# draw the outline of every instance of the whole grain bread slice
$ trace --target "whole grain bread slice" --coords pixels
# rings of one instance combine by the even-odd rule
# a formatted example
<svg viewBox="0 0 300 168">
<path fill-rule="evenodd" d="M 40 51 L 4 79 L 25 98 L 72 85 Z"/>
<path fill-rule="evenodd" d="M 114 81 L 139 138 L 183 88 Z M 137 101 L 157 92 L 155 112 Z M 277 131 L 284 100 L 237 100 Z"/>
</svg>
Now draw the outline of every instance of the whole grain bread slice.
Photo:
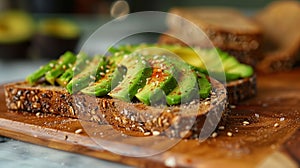
<svg viewBox="0 0 300 168">
<path fill-rule="evenodd" d="M 220 7 L 175 7 L 170 10 L 169 13 L 177 15 L 181 17 L 175 17 L 171 15 L 167 18 L 167 22 L 169 30 L 173 31 L 181 35 L 178 37 L 191 41 L 196 45 L 202 47 L 203 45 L 199 39 L 195 39 L 194 37 L 197 37 L 197 29 L 194 29 L 191 23 L 200 28 L 207 36 L 215 46 L 223 49 L 234 50 L 239 50 L 246 51 L 255 50 L 259 49 L 261 38 L 261 30 L 259 26 L 241 13 L 239 11 L 232 8 Z"/>
<path fill-rule="evenodd" d="M 219 122 L 222 115 L 226 115 L 227 110 L 227 101 L 226 90 L 223 85 L 215 80 L 211 79 L 213 89 L 209 98 L 202 100 L 195 100 L 190 103 L 179 106 L 150 106 L 137 102 L 126 102 L 106 97 L 99 98 L 82 94 L 70 95 L 63 87 L 49 86 L 31 86 L 24 82 L 18 82 L 5 85 L 6 104 L 9 110 L 14 111 L 23 111 L 37 113 L 50 113 L 58 115 L 81 119 L 87 121 L 96 122 L 100 124 L 110 124 L 116 129 L 126 134 L 138 136 L 148 136 L 152 135 L 163 134 L 169 137 L 179 137 L 184 138 L 199 137 L 201 130 L 205 124 L 209 128 L 215 128 Z"/>
</svg>

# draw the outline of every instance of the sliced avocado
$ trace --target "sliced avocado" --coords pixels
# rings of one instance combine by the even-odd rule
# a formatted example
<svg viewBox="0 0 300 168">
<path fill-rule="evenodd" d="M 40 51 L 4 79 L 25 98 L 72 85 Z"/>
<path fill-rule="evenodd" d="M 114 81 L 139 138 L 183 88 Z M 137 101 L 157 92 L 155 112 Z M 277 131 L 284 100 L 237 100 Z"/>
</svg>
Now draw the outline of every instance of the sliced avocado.
<svg viewBox="0 0 300 168">
<path fill-rule="evenodd" d="M 129 54 L 131 55 L 126 55 L 120 63 L 120 65 L 124 66 L 127 68 L 127 72 L 125 76 L 123 81 L 110 92 L 107 94 L 110 96 L 127 102 L 131 101 L 137 92 L 140 88 L 144 87 L 147 78 L 151 76 L 152 72 L 152 69 L 147 61 L 144 60 L 141 55 L 137 54 Z"/>
<path fill-rule="evenodd" d="M 114 62 L 110 63 L 110 68 L 109 68 L 107 73 L 104 74 L 104 76 L 94 83 L 80 91 L 82 92 L 89 95 L 98 96 L 104 96 L 106 95 L 119 84 L 119 82 L 123 80 L 123 78 L 126 74 L 126 68 L 122 66 L 118 66 L 119 62 L 120 62 L 122 57 L 111 57 L 111 59 L 110 60 Z"/>
<path fill-rule="evenodd" d="M 90 63 L 86 65 L 86 66 L 80 73 L 76 74 L 75 75 L 69 83 L 67 84 L 66 89 L 67 89 L 69 93 L 73 94 L 73 93 L 77 92 L 86 87 L 92 82 L 94 82 L 98 80 L 101 76 L 100 77 L 100 72 L 104 72 L 107 62 L 106 57 L 97 55 L 92 59 Z"/>
<path fill-rule="evenodd" d="M 165 96 L 177 86 L 177 84 L 176 80 L 173 76 L 177 76 L 177 71 L 173 63 L 170 62 L 166 56 L 160 56 L 156 55 L 154 56 L 147 56 L 146 59 L 150 64 L 152 68 L 153 68 L 151 77 L 148 78 L 147 81 L 146 85 L 141 89 L 138 92 L 135 96 L 139 100 L 145 104 L 150 105 L 163 104 L 164 102 Z"/>
<path fill-rule="evenodd" d="M 227 73 L 232 74 L 237 74 L 242 78 L 251 77 L 249 76 L 253 75 L 254 71 L 253 73 L 253 68 L 251 66 L 243 64 L 239 64 L 235 66 L 228 70 Z"/>
<path fill-rule="evenodd" d="M 166 100 L 168 105 L 180 104 L 181 103 L 186 103 L 198 97 L 199 97 L 197 93 L 199 89 L 197 85 L 197 77 L 193 70 L 191 69 L 189 65 L 179 59 L 174 58 L 170 57 L 169 60 L 171 60 L 174 64 L 176 68 L 180 69 L 181 74 L 180 76 L 177 80 L 178 84 L 176 88 L 167 95 Z"/>
<path fill-rule="evenodd" d="M 225 73 L 226 72 L 233 67 L 239 64 L 240 64 L 238 60 L 236 58 L 232 57 L 228 57 L 222 61 L 224 69 Z"/>
<path fill-rule="evenodd" d="M 33 85 L 40 79 L 45 76 L 45 74 L 53 69 L 57 63 L 57 60 L 53 60 L 51 61 L 45 65 L 42 66 L 37 70 L 33 73 L 29 75 L 26 77 L 26 81 L 31 85 Z"/>
<path fill-rule="evenodd" d="M 209 95 L 212 88 L 211 84 L 207 78 L 206 78 L 205 74 L 199 72 L 197 73 L 198 77 L 198 84 L 200 89 L 199 90 L 199 94 L 201 98 L 207 98 Z"/>
<path fill-rule="evenodd" d="M 71 52 L 67 51 L 58 59 L 58 62 L 53 69 L 49 71 L 45 74 L 45 78 L 50 84 L 55 85 L 55 80 L 68 69 L 71 67 L 76 60 L 76 56 Z"/>
</svg>

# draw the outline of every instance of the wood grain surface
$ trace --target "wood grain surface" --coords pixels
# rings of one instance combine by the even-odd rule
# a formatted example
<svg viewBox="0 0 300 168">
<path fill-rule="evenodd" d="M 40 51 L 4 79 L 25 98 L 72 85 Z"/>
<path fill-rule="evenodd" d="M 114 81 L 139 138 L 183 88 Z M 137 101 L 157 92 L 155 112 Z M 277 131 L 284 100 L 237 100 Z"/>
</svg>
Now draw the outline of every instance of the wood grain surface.
<svg viewBox="0 0 300 168">
<path fill-rule="evenodd" d="M 235 106 L 231 106 L 232 110 L 222 125 L 225 129 L 216 129 L 216 137 L 211 137 L 202 142 L 198 140 L 180 140 L 176 145 L 169 149 L 152 156 L 142 157 L 134 157 L 116 154 L 105 149 L 94 140 L 101 137 L 89 135 L 85 130 L 87 127 L 102 132 L 108 131 L 111 126 L 97 125 L 75 119 L 43 114 L 39 115 L 20 112 L 12 112 L 8 111 L 5 105 L 5 97 L 2 85 L 0 89 L 0 135 L 48 147 L 82 154 L 98 158 L 140 167 L 221 167 L 261 167 L 299 167 L 300 162 L 300 67 L 293 71 L 263 76 L 258 74 L 258 93 L 256 97 L 245 101 Z M 169 139 L 160 135 L 158 137 L 162 143 L 158 144 L 152 144 L 146 141 L 138 142 L 143 145 L 134 146 L 125 140 L 120 140 L 118 136 L 112 134 L 109 139 L 105 139 L 102 141 L 109 145 L 113 145 L 123 150 L 129 151 L 151 151 L 159 149 L 159 145 L 168 144 L 174 142 L 174 139 Z M 82 133 L 77 130 L 83 129 Z"/>
</svg>

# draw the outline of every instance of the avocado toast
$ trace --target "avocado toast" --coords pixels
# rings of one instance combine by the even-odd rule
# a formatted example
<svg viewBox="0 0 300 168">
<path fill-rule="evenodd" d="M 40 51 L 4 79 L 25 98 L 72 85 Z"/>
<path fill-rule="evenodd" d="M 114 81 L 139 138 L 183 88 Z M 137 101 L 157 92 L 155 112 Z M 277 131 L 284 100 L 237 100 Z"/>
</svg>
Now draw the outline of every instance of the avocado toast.
<svg viewBox="0 0 300 168">
<path fill-rule="evenodd" d="M 49 113 L 76 118 L 101 124 L 109 124 L 126 134 L 141 136 L 146 136 L 162 134 L 171 137 L 179 137 L 183 138 L 194 137 L 199 137 L 203 124 L 208 120 L 212 128 L 215 128 L 226 110 L 227 102 L 226 90 L 223 84 L 212 78 L 207 77 L 204 73 L 194 68 L 179 58 L 165 55 L 155 55 L 138 53 L 125 50 L 111 49 L 111 56 L 102 56 L 86 57 L 86 55 L 81 53 L 77 55 L 67 52 L 57 60 L 52 61 L 27 77 L 25 81 L 7 84 L 5 87 L 6 101 L 8 109 L 14 111 L 21 111 L 39 113 Z"/>
</svg>

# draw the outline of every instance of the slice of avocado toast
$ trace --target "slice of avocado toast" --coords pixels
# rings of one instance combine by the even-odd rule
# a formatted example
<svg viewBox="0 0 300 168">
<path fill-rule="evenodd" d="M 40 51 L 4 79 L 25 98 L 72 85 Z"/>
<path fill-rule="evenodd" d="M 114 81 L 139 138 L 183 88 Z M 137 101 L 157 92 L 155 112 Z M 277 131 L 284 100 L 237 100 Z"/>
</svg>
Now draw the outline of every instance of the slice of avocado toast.
<svg viewBox="0 0 300 168">
<path fill-rule="evenodd" d="M 147 105 L 157 105 L 162 104 L 171 106 L 201 98 L 205 99 L 209 96 L 211 89 L 209 82 L 201 71 L 197 71 L 191 66 L 179 58 L 172 56 L 154 54 L 150 52 L 146 55 L 138 52 L 131 52 L 128 50 L 114 49 L 116 50 L 110 50 L 113 56 L 103 57 L 105 56 L 95 56 L 92 58 L 82 53 L 76 56 L 68 51 L 57 60 L 52 61 L 39 70 L 27 77 L 28 83 L 33 85 L 44 77 L 46 78 L 48 74 L 53 74 L 51 80 L 57 82 L 49 82 L 44 84 L 57 85 L 66 88 L 69 93 L 73 94 L 78 92 L 99 97 L 108 96 L 128 102 L 137 100 Z M 53 73 L 54 70 L 59 71 L 59 73 Z"/>
</svg>

